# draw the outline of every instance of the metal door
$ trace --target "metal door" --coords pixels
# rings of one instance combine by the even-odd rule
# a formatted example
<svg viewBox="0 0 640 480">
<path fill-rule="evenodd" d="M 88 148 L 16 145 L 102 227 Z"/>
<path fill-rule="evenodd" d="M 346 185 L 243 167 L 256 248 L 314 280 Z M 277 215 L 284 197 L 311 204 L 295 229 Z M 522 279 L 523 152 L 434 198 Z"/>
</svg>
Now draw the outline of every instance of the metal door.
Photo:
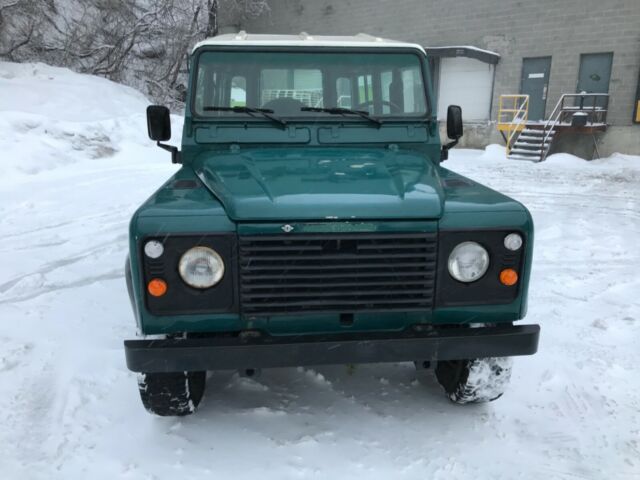
<svg viewBox="0 0 640 480">
<path fill-rule="evenodd" d="M 580 66 L 577 89 L 577 93 L 585 92 L 588 93 L 609 93 L 609 85 L 612 65 L 613 53 L 598 53 L 594 54 L 582 54 L 580 58 Z M 606 98 L 597 99 L 596 106 L 605 107 L 607 103 Z"/>
<path fill-rule="evenodd" d="M 549 77 L 551 65 L 551 57 L 539 57 L 535 58 L 523 58 L 523 64 L 521 86 L 521 94 L 529 94 L 529 110 L 528 119 L 534 121 L 543 120 L 545 116 L 545 112 Z"/>
</svg>

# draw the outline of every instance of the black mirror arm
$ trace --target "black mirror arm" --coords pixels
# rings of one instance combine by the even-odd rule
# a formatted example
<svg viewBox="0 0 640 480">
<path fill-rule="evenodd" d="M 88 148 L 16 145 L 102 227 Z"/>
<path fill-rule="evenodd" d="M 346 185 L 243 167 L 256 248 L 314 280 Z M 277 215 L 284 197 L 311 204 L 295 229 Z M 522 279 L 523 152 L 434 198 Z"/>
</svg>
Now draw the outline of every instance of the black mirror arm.
<svg viewBox="0 0 640 480">
<path fill-rule="evenodd" d="M 171 153 L 171 159 L 173 164 L 177 164 L 182 163 L 181 161 L 181 157 L 180 152 L 177 147 L 166 144 L 160 143 L 162 142 L 157 141 L 157 146 Z"/>
<path fill-rule="evenodd" d="M 448 159 L 448 151 L 452 148 L 458 144 L 459 138 L 459 137 L 452 141 L 442 146 L 441 155 L 441 156 L 440 160 L 443 161 Z"/>
</svg>

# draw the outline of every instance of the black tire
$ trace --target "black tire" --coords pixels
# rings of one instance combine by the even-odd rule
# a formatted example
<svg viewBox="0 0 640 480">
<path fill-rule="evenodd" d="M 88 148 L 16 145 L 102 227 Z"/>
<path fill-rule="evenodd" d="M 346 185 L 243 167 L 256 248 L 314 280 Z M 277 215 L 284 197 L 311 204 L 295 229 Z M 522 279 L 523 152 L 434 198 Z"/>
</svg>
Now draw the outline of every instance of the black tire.
<svg viewBox="0 0 640 480">
<path fill-rule="evenodd" d="M 138 375 L 138 383 L 141 399 L 145 409 L 151 413 L 161 416 L 184 416 L 194 413 L 203 396 L 206 382 L 206 372 L 200 372 L 143 373 Z"/>
<path fill-rule="evenodd" d="M 467 360 L 444 361 L 438 362 L 435 370 L 436 378 L 451 401 L 458 404 L 481 403 L 492 401 L 502 396 L 508 386 L 511 374 L 512 359 L 508 357 L 492 357 Z"/>
</svg>

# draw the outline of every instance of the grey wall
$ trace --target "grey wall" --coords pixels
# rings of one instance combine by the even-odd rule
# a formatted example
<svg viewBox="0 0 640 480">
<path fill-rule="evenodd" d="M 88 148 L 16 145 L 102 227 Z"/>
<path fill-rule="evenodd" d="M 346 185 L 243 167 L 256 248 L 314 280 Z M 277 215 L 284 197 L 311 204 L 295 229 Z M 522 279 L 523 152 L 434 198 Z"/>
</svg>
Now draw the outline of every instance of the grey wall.
<svg viewBox="0 0 640 480">
<path fill-rule="evenodd" d="M 471 45 L 496 51 L 503 56 L 497 66 L 492 115 L 493 120 L 497 111 L 497 100 L 500 94 L 519 93 L 523 57 L 552 56 L 547 113 L 551 112 L 561 94 L 576 92 L 580 53 L 614 52 L 610 91 L 611 96 L 608 122 L 618 126 L 631 125 L 636 90 L 640 68 L 640 0 L 398 0 L 270 0 L 271 13 L 240 25 L 226 25 L 232 28 L 241 28 L 254 33 L 297 33 L 305 31 L 311 34 L 354 34 L 359 32 L 432 46 Z M 640 137 L 640 125 L 634 127 Z"/>
</svg>

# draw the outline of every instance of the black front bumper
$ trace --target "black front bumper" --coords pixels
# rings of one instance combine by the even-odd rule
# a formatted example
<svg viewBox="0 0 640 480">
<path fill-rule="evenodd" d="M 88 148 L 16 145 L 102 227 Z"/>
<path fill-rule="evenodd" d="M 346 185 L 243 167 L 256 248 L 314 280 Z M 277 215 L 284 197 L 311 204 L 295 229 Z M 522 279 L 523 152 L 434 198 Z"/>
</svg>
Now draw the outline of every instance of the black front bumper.
<svg viewBox="0 0 640 480">
<path fill-rule="evenodd" d="M 137 372 L 166 372 L 304 366 L 387 362 L 448 360 L 525 355 L 533 354 L 537 351 L 540 327 L 536 325 L 508 326 L 472 328 L 440 328 L 432 327 L 395 333 L 360 333 L 274 337 L 265 335 L 251 336 L 153 340 L 126 340 L 124 344 L 128 369 Z"/>
</svg>

